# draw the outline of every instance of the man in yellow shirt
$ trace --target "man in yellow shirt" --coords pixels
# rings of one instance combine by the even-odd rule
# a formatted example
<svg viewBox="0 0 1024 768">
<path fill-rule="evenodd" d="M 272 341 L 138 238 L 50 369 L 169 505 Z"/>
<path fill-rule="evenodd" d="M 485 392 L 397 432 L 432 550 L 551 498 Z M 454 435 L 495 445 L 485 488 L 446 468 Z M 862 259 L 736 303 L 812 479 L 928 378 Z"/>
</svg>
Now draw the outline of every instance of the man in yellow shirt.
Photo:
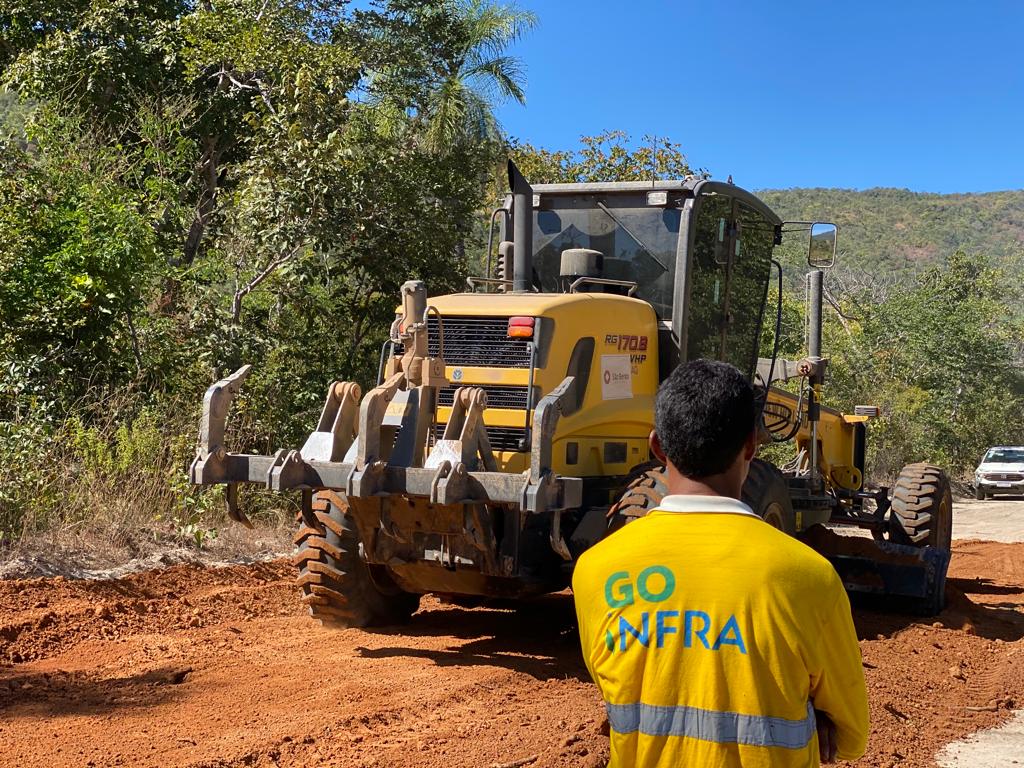
<svg viewBox="0 0 1024 768">
<path fill-rule="evenodd" d="M 846 594 L 833 566 L 810 548 L 765 523 L 738 499 L 757 446 L 757 412 L 753 387 L 737 369 L 725 363 L 698 360 L 679 366 L 659 389 L 651 444 L 654 454 L 666 464 L 668 493 L 658 508 L 595 545 L 580 558 L 572 578 L 583 654 L 589 671 L 604 699 L 611 730 L 611 768 L 677 766 L 703 768 L 816 766 L 834 759 L 854 760 L 864 754 L 869 726 L 866 690 L 859 647 Z"/>
</svg>

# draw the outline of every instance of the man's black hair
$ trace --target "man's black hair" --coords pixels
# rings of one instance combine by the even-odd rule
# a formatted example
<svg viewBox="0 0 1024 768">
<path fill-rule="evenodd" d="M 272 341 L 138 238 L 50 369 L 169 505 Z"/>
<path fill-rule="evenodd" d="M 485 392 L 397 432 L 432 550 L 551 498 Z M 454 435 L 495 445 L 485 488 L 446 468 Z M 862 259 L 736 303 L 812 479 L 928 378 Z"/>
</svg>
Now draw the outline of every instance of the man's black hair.
<svg viewBox="0 0 1024 768">
<path fill-rule="evenodd" d="M 737 457 L 756 425 L 756 410 L 754 387 L 738 369 L 728 363 L 699 359 L 678 366 L 660 386 L 656 401 L 655 430 L 668 460 L 686 477 L 698 479 L 719 474 L 727 469 Z"/>
</svg>

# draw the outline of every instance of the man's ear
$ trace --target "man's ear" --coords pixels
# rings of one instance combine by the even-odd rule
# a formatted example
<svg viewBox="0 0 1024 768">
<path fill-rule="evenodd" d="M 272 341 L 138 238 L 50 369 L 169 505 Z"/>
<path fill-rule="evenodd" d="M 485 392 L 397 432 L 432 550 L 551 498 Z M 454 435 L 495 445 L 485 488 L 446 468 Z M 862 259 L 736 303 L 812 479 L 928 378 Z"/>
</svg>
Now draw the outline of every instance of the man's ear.
<svg viewBox="0 0 1024 768">
<path fill-rule="evenodd" d="M 666 455 L 661 445 L 660 440 L 656 432 L 652 431 L 649 437 L 649 445 L 652 453 L 659 462 L 667 465 Z"/>
<path fill-rule="evenodd" d="M 758 431 L 756 428 L 749 435 L 744 445 L 744 451 L 743 453 L 745 461 L 749 462 L 753 460 L 756 455 L 759 446 Z"/>
</svg>

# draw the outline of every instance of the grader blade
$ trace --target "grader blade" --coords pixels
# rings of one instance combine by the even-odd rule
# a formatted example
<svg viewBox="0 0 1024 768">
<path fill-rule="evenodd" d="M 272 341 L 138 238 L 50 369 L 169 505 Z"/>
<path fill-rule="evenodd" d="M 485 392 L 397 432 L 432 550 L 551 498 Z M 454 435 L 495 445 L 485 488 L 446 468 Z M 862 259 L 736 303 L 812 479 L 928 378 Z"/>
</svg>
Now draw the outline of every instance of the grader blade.
<svg viewBox="0 0 1024 768">
<path fill-rule="evenodd" d="M 814 530 L 804 541 L 828 559 L 833 565 L 851 596 L 860 594 L 882 596 L 895 605 L 904 606 L 921 615 L 935 615 L 943 609 L 945 582 L 951 553 L 947 550 L 931 546 L 917 547 L 904 545 L 857 536 L 844 536 L 817 525 Z"/>
</svg>

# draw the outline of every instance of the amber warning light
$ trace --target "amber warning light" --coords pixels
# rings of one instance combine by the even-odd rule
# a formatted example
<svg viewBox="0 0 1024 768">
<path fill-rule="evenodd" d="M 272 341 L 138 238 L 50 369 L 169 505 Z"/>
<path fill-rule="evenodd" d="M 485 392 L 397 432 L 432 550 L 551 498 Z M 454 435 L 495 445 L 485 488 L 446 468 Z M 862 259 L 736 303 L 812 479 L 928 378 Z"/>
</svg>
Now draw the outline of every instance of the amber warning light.
<svg viewBox="0 0 1024 768">
<path fill-rule="evenodd" d="M 516 316 L 509 319 L 507 334 L 509 338 L 532 338 L 534 332 L 535 318 L 531 317 Z"/>
</svg>

